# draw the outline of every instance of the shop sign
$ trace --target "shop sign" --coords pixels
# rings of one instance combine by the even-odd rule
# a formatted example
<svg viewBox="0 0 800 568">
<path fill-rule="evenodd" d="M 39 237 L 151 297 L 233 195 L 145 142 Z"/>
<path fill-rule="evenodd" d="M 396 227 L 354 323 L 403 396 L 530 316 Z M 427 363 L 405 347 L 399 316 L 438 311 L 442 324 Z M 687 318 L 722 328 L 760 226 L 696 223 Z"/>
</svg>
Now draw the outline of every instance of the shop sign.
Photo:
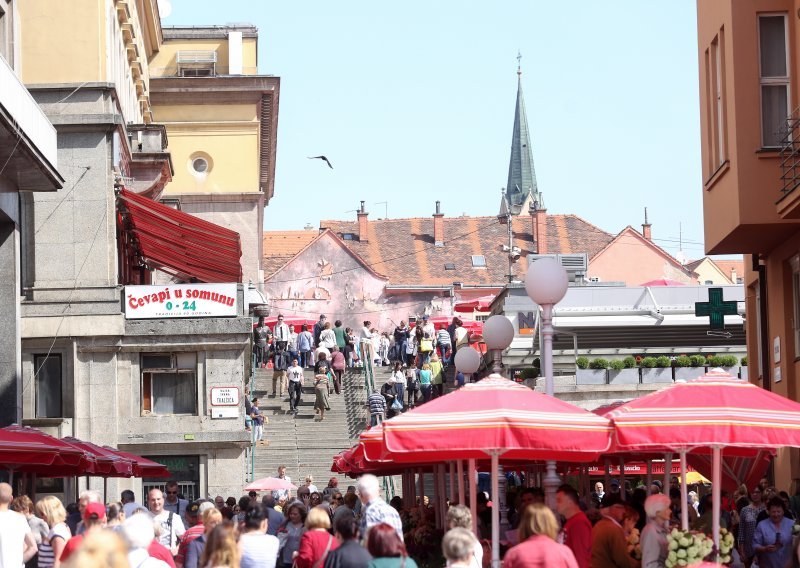
<svg viewBox="0 0 800 568">
<path fill-rule="evenodd" d="M 537 319 L 537 312 L 529 311 L 531 312 L 520 312 L 517 314 L 518 322 L 519 335 L 536 335 Z"/>
<path fill-rule="evenodd" d="M 232 317 L 237 316 L 237 283 L 223 283 L 221 284 L 177 284 L 167 285 L 125 286 L 125 319 L 162 319 L 185 318 Z"/>
<path fill-rule="evenodd" d="M 239 418 L 239 406 L 240 402 L 239 389 L 233 386 L 228 387 L 212 387 L 210 390 L 211 411 L 212 419 L 225 418 Z"/>
</svg>

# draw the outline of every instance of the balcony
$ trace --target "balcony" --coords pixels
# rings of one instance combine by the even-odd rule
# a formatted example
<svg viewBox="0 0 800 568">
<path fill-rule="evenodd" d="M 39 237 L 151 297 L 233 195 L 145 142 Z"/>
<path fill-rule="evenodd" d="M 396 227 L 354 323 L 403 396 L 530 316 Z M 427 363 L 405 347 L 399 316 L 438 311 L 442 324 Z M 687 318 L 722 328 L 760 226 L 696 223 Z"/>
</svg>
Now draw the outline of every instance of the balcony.
<svg viewBox="0 0 800 568">
<path fill-rule="evenodd" d="M 785 219 L 800 219 L 800 109 L 796 109 L 786 120 L 786 132 L 781 141 L 780 158 L 781 177 L 780 175 L 781 186 L 779 198 L 776 203 L 778 214 Z"/>
<path fill-rule="evenodd" d="M 57 132 L 8 63 L 0 55 L 0 137 L 0 164 L 4 164 L 4 177 L 9 178 L 20 190 L 37 191 L 54 191 L 61 187 L 64 180 L 57 170 Z"/>
</svg>

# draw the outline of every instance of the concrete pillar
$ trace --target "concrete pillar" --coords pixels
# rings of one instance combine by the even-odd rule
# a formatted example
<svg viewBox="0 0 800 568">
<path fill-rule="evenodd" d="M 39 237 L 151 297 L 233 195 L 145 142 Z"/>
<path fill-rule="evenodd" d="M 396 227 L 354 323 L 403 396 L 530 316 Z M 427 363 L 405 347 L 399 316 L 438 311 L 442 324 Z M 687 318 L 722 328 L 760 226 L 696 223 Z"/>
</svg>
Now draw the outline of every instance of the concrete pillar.
<svg viewBox="0 0 800 568">
<path fill-rule="evenodd" d="M 21 361 L 20 314 L 20 280 L 19 235 L 16 224 L 7 220 L 0 214 L 0 314 L 4 314 L 0 319 L 0 428 L 20 421 L 22 413 Z"/>
</svg>

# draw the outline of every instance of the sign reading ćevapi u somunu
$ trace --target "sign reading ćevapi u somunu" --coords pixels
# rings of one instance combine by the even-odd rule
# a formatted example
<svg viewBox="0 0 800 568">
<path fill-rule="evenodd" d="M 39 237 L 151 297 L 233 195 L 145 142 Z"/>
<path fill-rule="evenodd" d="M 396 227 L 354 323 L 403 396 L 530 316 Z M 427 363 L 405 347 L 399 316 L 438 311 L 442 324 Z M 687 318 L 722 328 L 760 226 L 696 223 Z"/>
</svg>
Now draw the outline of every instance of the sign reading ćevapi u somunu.
<svg viewBox="0 0 800 568">
<path fill-rule="evenodd" d="M 237 283 L 223 283 L 221 284 L 183 284 L 161 285 L 136 285 L 126 286 L 124 294 L 125 319 L 198 318 L 211 317 L 235 317 L 237 313 Z"/>
</svg>

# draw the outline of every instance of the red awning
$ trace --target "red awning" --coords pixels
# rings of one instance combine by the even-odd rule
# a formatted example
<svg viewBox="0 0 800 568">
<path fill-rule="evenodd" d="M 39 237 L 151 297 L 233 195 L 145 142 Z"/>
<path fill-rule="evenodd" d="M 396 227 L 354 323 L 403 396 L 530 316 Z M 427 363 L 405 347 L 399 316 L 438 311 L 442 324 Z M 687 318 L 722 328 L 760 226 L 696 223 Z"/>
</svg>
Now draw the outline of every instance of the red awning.
<svg viewBox="0 0 800 568">
<path fill-rule="evenodd" d="M 122 188 L 119 194 L 118 205 L 121 231 L 125 233 L 124 241 L 127 253 L 135 255 L 143 263 L 185 280 L 195 279 L 201 282 L 242 282 L 240 259 L 242 255 L 240 237 L 238 233 L 177 210 Z"/>
</svg>

